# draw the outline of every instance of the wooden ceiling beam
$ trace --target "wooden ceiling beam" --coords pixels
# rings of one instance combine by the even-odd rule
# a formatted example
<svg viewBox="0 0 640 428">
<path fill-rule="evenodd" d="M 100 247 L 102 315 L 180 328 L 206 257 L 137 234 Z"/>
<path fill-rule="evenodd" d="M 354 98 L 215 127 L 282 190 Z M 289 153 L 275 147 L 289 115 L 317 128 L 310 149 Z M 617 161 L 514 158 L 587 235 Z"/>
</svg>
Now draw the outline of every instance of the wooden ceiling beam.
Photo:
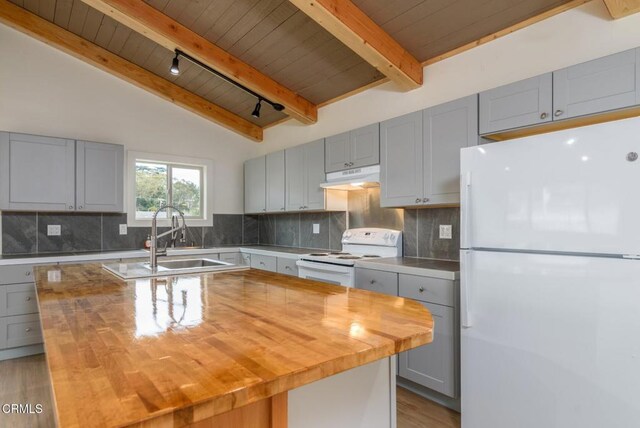
<svg viewBox="0 0 640 428">
<path fill-rule="evenodd" d="M 406 90 L 410 90 L 420 87 L 423 82 L 423 69 L 421 63 L 354 4 L 349 0 L 288 0 L 293 4 L 338 39 L 386 76 Z"/>
<path fill-rule="evenodd" d="M 640 12 L 640 0 L 603 0 L 611 16 L 615 19 L 621 18 Z"/>
<path fill-rule="evenodd" d="M 84 39 L 22 8 L 11 3 L 7 0 L 0 0 L 0 22 L 23 33 L 35 38 L 72 56 L 137 86 L 162 98 L 255 141 L 262 141 L 263 135 L 262 128 L 229 111 L 194 94 Z"/>
<path fill-rule="evenodd" d="M 172 51 L 179 49 L 228 77 L 275 103 L 282 104 L 285 108 L 284 112 L 304 123 L 310 124 L 317 122 L 317 107 L 304 98 L 209 41 L 141 0 L 81 0 L 86 4 Z M 167 64 L 167 71 L 171 65 Z"/>
</svg>

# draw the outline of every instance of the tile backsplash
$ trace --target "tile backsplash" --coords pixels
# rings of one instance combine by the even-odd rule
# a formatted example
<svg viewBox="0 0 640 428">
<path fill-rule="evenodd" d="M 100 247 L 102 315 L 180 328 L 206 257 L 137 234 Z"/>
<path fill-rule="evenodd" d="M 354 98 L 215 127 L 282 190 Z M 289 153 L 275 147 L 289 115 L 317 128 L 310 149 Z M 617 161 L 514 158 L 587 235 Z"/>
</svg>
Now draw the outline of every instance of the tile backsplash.
<svg viewBox="0 0 640 428">
<path fill-rule="evenodd" d="M 119 235 L 119 225 L 127 223 L 127 214 L 75 213 L 50 213 L 2 212 L 2 254 L 9 255 L 28 254 L 103 251 L 110 250 L 129 250 L 142 248 L 147 237 L 150 233 L 150 227 L 128 227 L 126 235 Z M 182 246 L 211 247 L 215 246 L 259 244 L 258 225 L 258 218 L 254 216 L 235 214 L 213 214 L 212 226 L 187 228 L 187 242 L 178 245 Z M 47 236 L 48 225 L 61 225 L 61 236 Z M 161 239 L 160 245 L 164 245 L 167 238 Z M 160 227 L 160 233 L 169 229 Z"/>
<path fill-rule="evenodd" d="M 380 194 L 378 188 L 348 192 L 349 212 L 312 212 L 254 215 L 230 214 L 213 214 L 211 226 L 199 227 L 188 227 L 187 242 L 179 245 L 186 246 L 209 247 L 259 244 L 327 250 L 341 250 L 341 235 L 347 227 L 378 227 L 403 230 L 404 255 L 410 257 L 431 258 L 453 260 L 459 260 L 459 208 L 393 209 L 380 208 Z M 1 216 L 2 224 L 2 254 L 8 255 L 140 249 L 150 232 L 150 227 L 129 227 L 126 235 L 119 235 L 119 225 L 127 223 L 127 214 L 2 212 Z M 439 225 L 452 225 L 452 239 L 439 239 Z M 61 225 L 61 236 L 47 236 L 48 225 Z M 318 233 L 314 233 L 314 225 L 318 225 Z M 169 229 L 160 227 L 160 233 Z"/>
</svg>

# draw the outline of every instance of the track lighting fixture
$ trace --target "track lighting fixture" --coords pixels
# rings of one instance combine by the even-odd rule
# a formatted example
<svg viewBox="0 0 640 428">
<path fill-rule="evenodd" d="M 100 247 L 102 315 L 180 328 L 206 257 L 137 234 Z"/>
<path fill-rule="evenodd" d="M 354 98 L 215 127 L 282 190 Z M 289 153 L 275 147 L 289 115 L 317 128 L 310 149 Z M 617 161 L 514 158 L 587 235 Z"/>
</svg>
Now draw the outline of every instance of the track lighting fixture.
<svg viewBox="0 0 640 428">
<path fill-rule="evenodd" d="M 172 64 L 170 70 L 171 74 L 175 75 L 179 75 L 180 72 L 179 67 L 179 55 L 177 51 L 172 61 Z"/>
<path fill-rule="evenodd" d="M 193 57 L 185 53 L 178 49 L 175 49 L 175 57 L 173 58 L 170 70 L 171 74 L 175 75 L 179 75 L 179 57 L 181 56 L 193 63 L 208 71 L 229 83 L 246 92 L 251 95 L 255 96 L 258 100 L 258 101 L 252 113 L 252 117 L 260 118 L 261 103 L 264 102 L 271 105 L 276 111 L 283 111 L 285 108 L 283 104 L 275 103 L 265 98 L 243 85 L 229 78 L 223 74 L 205 64 Z"/>
<path fill-rule="evenodd" d="M 260 117 L 260 112 L 262 99 L 259 96 L 258 101 L 252 113 L 252 115 L 253 117 L 258 118 Z"/>
</svg>

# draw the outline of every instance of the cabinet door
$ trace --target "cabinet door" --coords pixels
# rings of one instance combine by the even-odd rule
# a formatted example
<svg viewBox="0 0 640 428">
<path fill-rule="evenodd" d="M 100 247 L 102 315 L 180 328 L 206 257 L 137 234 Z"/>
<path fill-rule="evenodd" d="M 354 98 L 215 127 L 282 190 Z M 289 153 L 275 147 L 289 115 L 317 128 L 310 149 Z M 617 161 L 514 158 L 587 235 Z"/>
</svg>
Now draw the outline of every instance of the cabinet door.
<svg viewBox="0 0 640 428">
<path fill-rule="evenodd" d="M 75 142 L 71 140 L 47 137 L 0 132 L 0 209 L 15 210 L 66 211 L 75 210 Z"/>
<path fill-rule="evenodd" d="M 350 168 L 355 168 L 379 164 L 380 152 L 380 137 L 379 124 L 376 123 L 350 132 L 350 151 L 351 155 L 350 160 L 351 163 Z"/>
<path fill-rule="evenodd" d="M 123 173 L 124 149 L 122 145 L 77 141 L 76 146 L 76 210 L 83 211 L 110 212 L 123 212 Z"/>
<path fill-rule="evenodd" d="M 350 132 L 346 132 L 341 134 L 326 138 L 325 141 L 325 169 L 326 173 L 344 170 L 350 168 L 351 153 Z"/>
<path fill-rule="evenodd" d="M 246 161 L 244 166 L 245 196 L 244 208 L 246 213 L 260 213 L 266 211 L 266 159 L 264 156 Z"/>
<path fill-rule="evenodd" d="M 640 49 L 634 49 L 563 69 L 553 73 L 553 92 L 554 120 L 558 120 L 628 107 L 640 104 Z"/>
<path fill-rule="evenodd" d="M 266 210 L 269 212 L 279 212 L 285 210 L 285 152 L 283 150 L 266 155 Z"/>
<path fill-rule="evenodd" d="M 450 397 L 457 397 L 457 378 L 456 373 L 457 359 L 456 344 L 457 336 L 455 331 L 456 325 L 454 317 L 455 313 L 453 308 L 434 304 L 422 303 L 431 312 L 434 322 L 434 328 L 433 341 L 426 345 L 399 354 L 399 375 L 405 378 Z"/>
<path fill-rule="evenodd" d="M 319 185 L 326 180 L 324 164 L 325 165 L 324 155 L 325 157 L 324 138 L 304 145 L 305 187 L 305 202 L 303 205 L 305 210 L 319 210 L 325 208 L 325 190 Z"/>
<path fill-rule="evenodd" d="M 394 296 L 398 296 L 398 274 L 393 272 L 388 272 L 362 268 L 356 268 L 355 277 L 355 286 L 358 288 L 390 295 Z"/>
<path fill-rule="evenodd" d="M 302 210 L 305 204 L 305 169 L 304 165 L 305 153 L 304 144 L 285 150 L 285 185 L 286 211 L 297 211 Z"/>
<path fill-rule="evenodd" d="M 424 110 L 424 134 L 423 138 L 424 144 L 423 154 L 424 158 L 424 192 L 427 199 L 426 204 L 451 204 L 460 202 L 460 150 L 478 143 L 478 124 L 477 117 L 478 99 L 476 94 L 465 98 Z"/>
<path fill-rule="evenodd" d="M 552 72 L 480 93 L 479 102 L 480 134 L 488 134 L 504 130 L 552 121 Z"/>
<path fill-rule="evenodd" d="M 422 202 L 423 194 L 423 160 L 422 111 L 412 113 L 385 121 L 380 124 L 380 154 L 381 206 L 383 207 L 415 205 Z"/>
</svg>

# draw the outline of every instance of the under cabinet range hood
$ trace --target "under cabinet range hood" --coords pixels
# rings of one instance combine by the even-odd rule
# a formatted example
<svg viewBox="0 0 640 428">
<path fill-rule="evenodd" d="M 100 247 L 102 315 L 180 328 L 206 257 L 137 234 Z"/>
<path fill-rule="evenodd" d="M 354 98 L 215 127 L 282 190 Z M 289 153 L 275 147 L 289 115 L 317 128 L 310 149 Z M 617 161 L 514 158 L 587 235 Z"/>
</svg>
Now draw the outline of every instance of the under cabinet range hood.
<svg viewBox="0 0 640 428">
<path fill-rule="evenodd" d="M 371 166 L 363 167 L 329 173 L 326 174 L 326 182 L 321 184 L 320 187 L 328 189 L 343 190 L 356 190 L 364 188 L 376 187 L 380 187 L 380 165 L 373 165 Z"/>
</svg>

